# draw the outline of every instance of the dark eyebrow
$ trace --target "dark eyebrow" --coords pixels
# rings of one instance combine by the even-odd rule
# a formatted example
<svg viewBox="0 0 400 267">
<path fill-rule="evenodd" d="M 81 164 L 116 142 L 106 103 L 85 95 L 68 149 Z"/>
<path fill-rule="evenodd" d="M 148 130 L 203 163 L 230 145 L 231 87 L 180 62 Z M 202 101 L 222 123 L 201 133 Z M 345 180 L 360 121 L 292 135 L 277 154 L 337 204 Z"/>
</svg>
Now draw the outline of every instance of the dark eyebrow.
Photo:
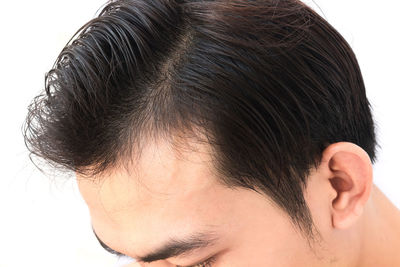
<svg viewBox="0 0 400 267">
<path fill-rule="evenodd" d="M 198 249 L 203 248 L 210 246 L 218 240 L 212 232 L 207 232 L 205 233 L 197 233 L 193 234 L 188 237 L 181 239 L 171 238 L 161 246 L 157 249 L 151 252 L 144 256 L 135 257 L 136 262 L 140 262 L 149 263 L 155 261 L 184 255 L 194 251 Z M 93 231 L 100 244 L 104 249 L 113 254 L 120 256 L 127 256 L 123 254 L 114 250 L 109 247 L 102 241 L 98 237 L 93 228 Z"/>
<path fill-rule="evenodd" d="M 166 243 L 159 248 L 148 254 L 144 256 L 135 258 L 140 262 L 144 262 L 148 263 L 154 261 L 165 259 L 172 257 L 181 256 L 189 253 L 201 248 L 204 248 L 210 246 L 216 242 L 217 238 L 210 232 L 205 233 L 197 233 L 193 234 L 188 237 L 181 239 L 170 238 Z"/>
</svg>

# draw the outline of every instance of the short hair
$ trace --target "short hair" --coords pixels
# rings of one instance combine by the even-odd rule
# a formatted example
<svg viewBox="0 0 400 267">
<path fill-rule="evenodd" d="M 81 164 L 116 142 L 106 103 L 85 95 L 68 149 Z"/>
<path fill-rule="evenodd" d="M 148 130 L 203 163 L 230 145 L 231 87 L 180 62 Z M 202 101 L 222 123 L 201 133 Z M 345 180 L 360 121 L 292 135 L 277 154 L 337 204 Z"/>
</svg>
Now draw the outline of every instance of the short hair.
<svg viewBox="0 0 400 267">
<path fill-rule="evenodd" d="M 60 53 L 52 69 L 45 76 L 45 91 L 35 98 L 30 105 L 24 127 L 25 142 L 33 157 L 47 160 L 53 166 L 90 176 L 102 173 L 140 154 L 140 144 L 157 137 L 168 138 L 186 132 L 212 146 L 213 165 L 221 181 L 227 186 L 247 188 L 264 194 L 289 215 L 292 223 L 309 236 L 313 235 L 313 220 L 303 195 L 311 168 L 320 165 L 323 151 L 329 144 L 342 141 L 355 143 L 366 151 L 373 163 L 375 159 L 376 141 L 370 104 L 367 100 L 362 76 L 355 55 L 347 42 L 329 23 L 304 3 L 296 0 L 214 0 L 122 0 L 108 2 L 98 15 L 79 29 Z"/>
</svg>

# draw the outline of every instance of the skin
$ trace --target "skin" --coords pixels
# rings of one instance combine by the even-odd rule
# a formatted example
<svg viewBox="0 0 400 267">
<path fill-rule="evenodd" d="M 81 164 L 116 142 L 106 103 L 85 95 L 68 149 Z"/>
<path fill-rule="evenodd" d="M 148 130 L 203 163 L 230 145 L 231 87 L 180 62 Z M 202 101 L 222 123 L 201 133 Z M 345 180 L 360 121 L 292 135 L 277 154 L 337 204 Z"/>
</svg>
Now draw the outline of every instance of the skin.
<svg viewBox="0 0 400 267">
<path fill-rule="evenodd" d="M 92 221 L 93 228 L 100 239 L 111 248 L 133 258 L 147 253 L 157 248 L 170 236 L 179 237 L 200 231 L 212 232 L 218 239 L 214 244 L 185 255 L 146 263 L 132 263 L 127 266 L 191 266 L 211 257 L 216 256 L 212 266 L 244 267 L 289 266 L 362 266 L 387 267 L 400 266 L 400 258 L 396 248 L 400 247 L 400 212 L 382 193 L 372 182 L 372 165 L 367 153 L 355 144 L 344 142 L 332 144 L 324 150 L 321 165 L 312 171 L 304 194 L 311 211 L 315 224 L 321 235 L 321 239 L 310 246 L 306 239 L 293 225 L 286 214 L 265 196 L 243 188 L 229 188 L 220 184 L 213 173 L 207 146 L 195 144 L 197 151 L 188 151 L 178 157 L 168 142 L 151 143 L 146 147 L 135 167 L 116 168 L 93 179 L 77 175 L 79 189 L 88 206 Z"/>
</svg>

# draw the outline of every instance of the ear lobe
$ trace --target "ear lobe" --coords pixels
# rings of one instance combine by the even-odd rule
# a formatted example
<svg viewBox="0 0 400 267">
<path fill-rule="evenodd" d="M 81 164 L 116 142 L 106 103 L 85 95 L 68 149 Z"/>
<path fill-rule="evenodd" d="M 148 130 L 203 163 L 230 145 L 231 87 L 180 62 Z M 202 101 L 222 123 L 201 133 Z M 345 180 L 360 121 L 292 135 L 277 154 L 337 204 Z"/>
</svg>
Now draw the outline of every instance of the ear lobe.
<svg viewBox="0 0 400 267">
<path fill-rule="evenodd" d="M 323 159 L 328 162 L 330 173 L 329 181 L 336 193 L 336 198 L 332 200 L 332 227 L 340 229 L 346 229 L 355 223 L 362 214 L 364 206 L 369 198 L 372 185 L 372 164 L 368 155 L 363 149 L 352 143 L 344 142 L 340 142 L 331 145 L 326 148 L 323 154 Z"/>
</svg>

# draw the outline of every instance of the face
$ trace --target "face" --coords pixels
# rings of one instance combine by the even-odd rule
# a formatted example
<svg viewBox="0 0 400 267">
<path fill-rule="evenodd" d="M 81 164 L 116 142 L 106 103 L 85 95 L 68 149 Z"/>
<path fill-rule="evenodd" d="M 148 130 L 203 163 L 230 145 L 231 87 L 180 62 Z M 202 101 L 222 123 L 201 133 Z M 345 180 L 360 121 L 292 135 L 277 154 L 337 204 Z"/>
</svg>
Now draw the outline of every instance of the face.
<svg viewBox="0 0 400 267">
<path fill-rule="evenodd" d="M 276 266 L 328 266 L 320 264 L 322 259 L 311 250 L 306 240 L 292 225 L 287 215 L 279 209 L 264 195 L 242 188 L 229 188 L 219 183 L 212 171 L 210 157 L 206 146 L 195 145 L 197 151 L 184 152 L 179 158 L 167 142 L 147 145 L 134 168 L 120 168 L 103 175 L 94 181 L 78 176 L 79 189 L 89 208 L 93 229 L 100 240 L 114 250 L 141 261 L 140 266 L 204 266 L 199 264 L 210 259 L 210 264 L 205 266 L 227 266 L 236 267 L 251 266 L 255 267 Z M 317 219 L 318 224 L 323 219 Z"/>
</svg>

